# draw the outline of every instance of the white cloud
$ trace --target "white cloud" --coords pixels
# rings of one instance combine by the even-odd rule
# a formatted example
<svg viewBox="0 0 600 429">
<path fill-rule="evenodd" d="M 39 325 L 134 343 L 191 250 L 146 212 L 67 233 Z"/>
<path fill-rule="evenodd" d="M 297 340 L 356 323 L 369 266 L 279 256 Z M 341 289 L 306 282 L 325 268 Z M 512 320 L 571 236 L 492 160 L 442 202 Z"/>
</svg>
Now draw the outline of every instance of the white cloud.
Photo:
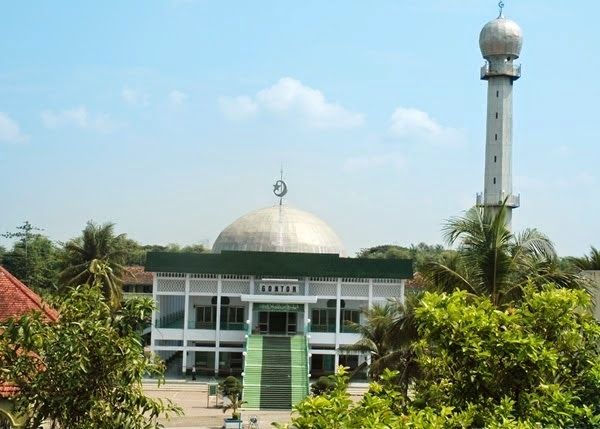
<svg viewBox="0 0 600 429">
<path fill-rule="evenodd" d="M 364 115 L 350 111 L 338 104 L 328 101 L 321 91 L 304 85 L 298 80 L 285 76 L 273 85 L 258 92 L 254 98 L 243 96 L 231 98 L 227 97 L 220 97 L 219 102 L 221 109 L 226 116 L 235 119 L 239 117 L 245 118 L 253 116 L 261 109 L 274 114 L 298 118 L 310 126 L 320 128 L 350 128 L 359 126 L 364 123 Z"/>
<path fill-rule="evenodd" d="M 344 165 L 344 169 L 348 171 L 358 171 L 376 168 L 386 168 L 390 167 L 398 170 L 403 168 L 405 164 L 405 160 L 400 154 L 384 154 L 382 155 L 377 155 L 356 157 L 352 157 L 345 160 Z"/>
<path fill-rule="evenodd" d="M 390 131 L 391 135 L 397 138 L 408 138 L 426 141 L 427 142 L 448 145 L 457 145 L 463 143 L 465 139 L 463 131 L 453 128 L 442 126 L 429 116 L 426 112 L 413 108 L 398 107 L 392 115 L 391 120 Z"/>
<path fill-rule="evenodd" d="M 10 118 L 6 113 L 0 112 L 0 142 L 16 143 L 26 141 L 27 137 L 22 132 L 18 123 L 14 120 Z"/>
<path fill-rule="evenodd" d="M 238 96 L 236 97 L 220 97 L 218 100 L 219 107 L 222 113 L 229 119 L 238 121 L 252 118 L 258 113 L 259 107 L 249 96 Z"/>
<path fill-rule="evenodd" d="M 62 110 L 58 111 L 46 110 L 41 113 L 42 122 L 46 128 L 55 129 L 65 127 L 75 127 L 88 130 L 103 132 L 109 132 L 115 129 L 118 125 L 106 114 L 91 114 L 84 105 L 75 108 Z"/>
<path fill-rule="evenodd" d="M 146 93 L 139 91 L 133 89 L 125 86 L 121 93 L 122 99 L 128 104 L 134 106 L 147 106 L 149 103 L 149 97 Z"/>
<path fill-rule="evenodd" d="M 169 92 L 168 96 L 169 102 L 173 105 L 177 106 L 182 104 L 188 99 L 188 95 L 185 93 L 181 91 L 177 90 L 173 90 Z"/>
</svg>

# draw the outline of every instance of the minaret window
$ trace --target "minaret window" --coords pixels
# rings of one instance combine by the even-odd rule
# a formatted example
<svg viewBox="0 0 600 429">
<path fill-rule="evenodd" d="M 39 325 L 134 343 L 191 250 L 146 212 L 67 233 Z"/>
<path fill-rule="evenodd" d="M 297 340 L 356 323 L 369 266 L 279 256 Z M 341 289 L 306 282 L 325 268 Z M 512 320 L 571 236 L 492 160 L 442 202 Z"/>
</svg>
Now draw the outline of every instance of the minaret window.
<svg viewBox="0 0 600 429">
<path fill-rule="evenodd" d="M 493 180 L 493 184 L 496 184 L 496 179 L 494 176 Z"/>
<path fill-rule="evenodd" d="M 495 141 L 499 140 L 498 139 L 498 135 L 496 133 L 495 135 Z"/>
<path fill-rule="evenodd" d="M 499 92 L 497 89 L 496 94 L 497 99 L 499 96 Z"/>
<path fill-rule="evenodd" d="M 494 156 L 494 163 L 498 162 L 497 161 L 497 156 Z"/>
<path fill-rule="evenodd" d="M 495 118 L 498 119 L 498 112 L 495 113 Z"/>
</svg>

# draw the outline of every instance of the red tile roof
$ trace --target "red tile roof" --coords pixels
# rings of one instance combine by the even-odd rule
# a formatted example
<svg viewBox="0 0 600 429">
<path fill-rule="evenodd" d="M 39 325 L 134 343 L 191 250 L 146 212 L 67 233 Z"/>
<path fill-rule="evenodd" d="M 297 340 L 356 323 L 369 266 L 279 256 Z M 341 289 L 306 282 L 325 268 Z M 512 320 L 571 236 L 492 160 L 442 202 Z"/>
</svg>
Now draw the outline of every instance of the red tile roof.
<svg viewBox="0 0 600 429">
<path fill-rule="evenodd" d="M 0 320 L 5 320 L 10 317 L 17 317 L 29 311 L 39 311 L 50 321 L 56 321 L 58 318 L 58 313 L 53 309 L 43 302 L 41 298 L 10 273 L 4 268 L 0 266 Z"/>
<path fill-rule="evenodd" d="M 152 272 L 146 272 L 143 266 L 127 266 L 124 273 L 123 278 L 123 285 L 153 285 L 153 279 Z"/>
<path fill-rule="evenodd" d="M 46 320 L 51 321 L 56 321 L 59 317 L 57 311 L 45 304 L 40 297 L 7 271 L 6 269 L 0 266 L 0 321 L 5 320 L 11 317 L 18 317 L 30 311 L 40 311 Z M 0 383 L 0 398 L 9 398 L 17 393 L 19 389 L 14 385 L 5 383 L 5 384 Z"/>
<path fill-rule="evenodd" d="M 9 398 L 19 392 L 19 388 L 13 385 L 7 384 L 0 384 L 0 398 Z"/>
</svg>

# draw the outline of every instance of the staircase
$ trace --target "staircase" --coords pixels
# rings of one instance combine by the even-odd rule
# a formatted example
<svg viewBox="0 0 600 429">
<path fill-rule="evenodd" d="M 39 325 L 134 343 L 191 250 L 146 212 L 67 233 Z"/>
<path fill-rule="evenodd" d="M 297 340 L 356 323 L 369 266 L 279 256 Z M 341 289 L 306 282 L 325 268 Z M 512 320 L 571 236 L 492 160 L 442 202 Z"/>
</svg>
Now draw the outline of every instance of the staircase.
<svg viewBox="0 0 600 429">
<path fill-rule="evenodd" d="M 244 386 L 243 393 L 247 408 L 264 409 L 289 409 L 308 395 L 308 375 L 306 337 L 299 335 L 291 337 L 283 336 L 259 336 L 253 335 L 248 338 L 244 375 Z"/>
</svg>

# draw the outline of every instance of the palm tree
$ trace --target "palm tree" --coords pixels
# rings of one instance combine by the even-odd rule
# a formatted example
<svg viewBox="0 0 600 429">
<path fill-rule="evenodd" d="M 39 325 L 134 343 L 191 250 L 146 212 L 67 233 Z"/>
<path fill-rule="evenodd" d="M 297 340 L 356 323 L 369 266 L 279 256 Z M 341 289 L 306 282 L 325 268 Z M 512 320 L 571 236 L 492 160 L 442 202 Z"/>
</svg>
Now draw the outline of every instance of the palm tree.
<svg viewBox="0 0 600 429">
<path fill-rule="evenodd" d="M 126 235 L 115 235 L 113 222 L 98 225 L 90 220 L 82 232 L 82 236 L 70 241 L 65 245 L 64 268 L 60 274 L 61 283 L 70 286 L 85 284 L 91 285 L 98 284 L 102 287 L 105 298 L 113 308 L 119 308 L 122 298 L 122 277 L 125 270 L 123 265 L 126 255 L 121 245 Z"/>
<path fill-rule="evenodd" d="M 376 304 L 362 311 L 366 321 L 365 323 L 359 323 L 347 321 L 348 327 L 361 336 L 360 340 L 351 345 L 345 345 L 340 347 L 340 351 L 350 351 L 366 353 L 370 356 L 371 361 L 369 369 L 369 373 L 372 378 L 378 377 L 385 368 L 391 368 L 390 364 L 394 362 L 395 345 L 390 342 L 390 337 L 389 333 L 393 323 L 397 316 L 398 307 L 395 303 L 389 302 L 383 305 Z M 362 364 L 357 370 L 361 369 L 366 365 Z"/>
<path fill-rule="evenodd" d="M 395 370 L 399 372 L 397 381 L 406 399 L 409 385 L 418 374 L 418 367 L 413 350 L 411 346 L 418 337 L 417 327 L 414 315 L 414 310 L 420 299 L 420 293 L 406 296 L 404 305 L 399 301 L 390 301 L 383 305 L 374 304 L 371 308 L 363 310 L 366 321 L 362 324 L 348 321 L 345 323 L 362 337 L 354 344 L 341 346 L 339 350 L 348 352 L 352 351 L 370 354 L 371 361 L 369 367 L 369 376 L 374 379 L 378 378 L 386 368 Z M 364 362 L 353 373 L 357 373 L 368 365 Z"/>
<path fill-rule="evenodd" d="M 575 257 L 567 258 L 567 261 L 579 270 L 586 270 L 584 271 L 593 270 L 600 270 L 600 251 L 593 246 L 592 245 L 589 255 L 585 255 L 579 258 Z"/>
<path fill-rule="evenodd" d="M 449 245 L 458 244 L 458 253 L 446 257 L 440 262 L 430 262 L 423 265 L 421 273 L 427 281 L 428 287 L 440 291 L 450 292 L 456 289 L 466 290 L 474 295 L 489 296 L 493 304 L 499 306 L 519 299 L 523 286 L 529 282 L 539 286 L 552 282 L 562 287 L 585 287 L 586 281 L 579 276 L 565 272 L 559 268 L 559 261 L 551 241 L 543 234 L 535 229 L 527 229 L 517 234 L 511 232 L 507 224 L 506 207 L 502 206 L 499 210 L 494 212 L 480 207 L 472 207 L 464 216 L 450 219 L 443 228 L 445 239 Z"/>
</svg>

